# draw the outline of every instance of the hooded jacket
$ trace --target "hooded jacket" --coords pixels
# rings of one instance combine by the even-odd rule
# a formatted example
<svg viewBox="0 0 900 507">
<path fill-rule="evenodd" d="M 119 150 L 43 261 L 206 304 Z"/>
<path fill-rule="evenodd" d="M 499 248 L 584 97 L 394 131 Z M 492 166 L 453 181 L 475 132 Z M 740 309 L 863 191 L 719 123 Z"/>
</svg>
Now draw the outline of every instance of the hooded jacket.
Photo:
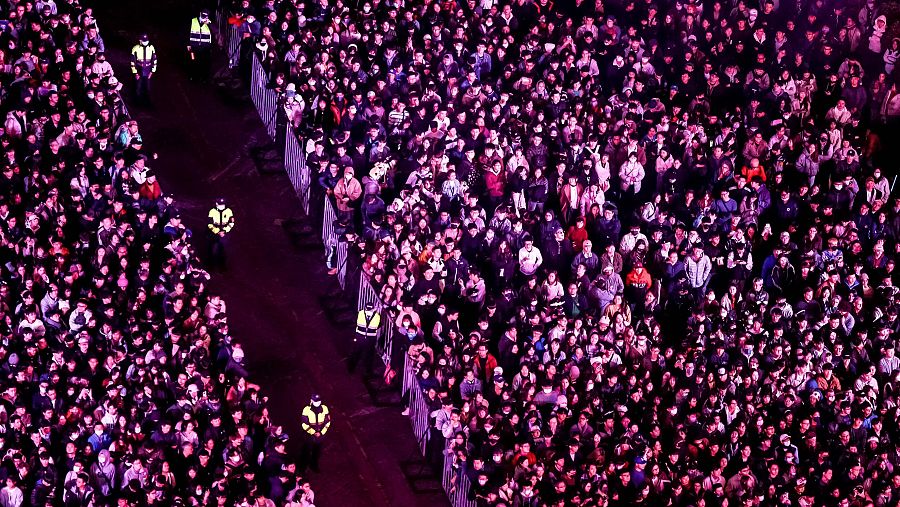
<svg viewBox="0 0 900 507">
<path fill-rule="evenodd" d="M 101 449 L 98 454 L 98 461 L 91 466 L 90 471 L 93 483 L 100 495 L 104 496 L 108 496 L 115 490 L 116 469 L 112 461 L 109 451 L 105 449 Z"/>
<path fill-rule="evenodd" d="M 885 15 L 881 15 L 876 18 L 872 28 L 872 32 L 869 37 L 869 43 L 868 41 L 869 50 L 876 53 L 881 54 L 882 50 L 882 39 L 887 27 L 887 19 Z"/>
</svg>

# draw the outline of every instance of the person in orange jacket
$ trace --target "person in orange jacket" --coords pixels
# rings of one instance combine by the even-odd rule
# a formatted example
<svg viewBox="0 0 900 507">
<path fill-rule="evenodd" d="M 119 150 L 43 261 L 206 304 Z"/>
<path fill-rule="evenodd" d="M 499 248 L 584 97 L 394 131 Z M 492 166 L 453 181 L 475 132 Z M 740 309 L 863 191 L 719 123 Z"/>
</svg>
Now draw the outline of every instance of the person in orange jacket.
<svg viewBox="0 0 900 507">
<path fill-rule="evenodd" d="M 741 170 L 741 174 L 745 177 L 747 181 L 751 181 L 754 176 L 759 176 L 764 183 L 766 180 L 766 175 L 765 171 L 763 167 L 760 163 L 759 159 L 754 157 L 750 161 L 749 166 L 744 166 Z"/>
</svg>

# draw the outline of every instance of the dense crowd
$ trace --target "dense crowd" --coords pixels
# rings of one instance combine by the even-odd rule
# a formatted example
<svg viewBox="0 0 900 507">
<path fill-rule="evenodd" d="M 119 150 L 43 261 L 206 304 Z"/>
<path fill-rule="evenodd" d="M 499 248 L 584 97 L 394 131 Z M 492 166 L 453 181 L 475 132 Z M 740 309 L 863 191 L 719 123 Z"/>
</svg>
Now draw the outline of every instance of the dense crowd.
<svg viewBox="0 0 900 507">
<path fill-rule="evenodd" d="M 269 69 L 285 113 L 307 144 L 307 163 L 340 216 L 336 227 L 350 244 L 350 271 L 358 267 L 380 293 L 384 317 L 393 323 L 393 359 L 386 380 L 411 356 L 431 411 L 433 453 L 448 447 L 479 505 L 886 506 L 900 503 L 900 367 L 895 338 L 900 326 L 895 270 L 900 230 L 900 200 L 892 198 L 896 162 L 883 156 L 896 143 L 900 98 L 895 82 L 900 40 L 892 37 L 884 6 L 872 1 L 589 1 L 515 0 L 244 2 L 236 7 L 248 43 Z"/>
<path fill-rule="evenodd" d="M 270 421 L 266 399 L 247 378 L 241 344 L 229 334 L 225 301 L 208 291 L 208 277 L 191 248 L 191 232 L 183 223 L 172 195 L 162 193 L 151 165 L 156 157 L 146 148 L 137 122 L 129 119 L 123 104 L 123 87 L 105 56 L 105 46 L 91 8 L 75 0 L 0 2 L 0 107 L 4 116 L 0 132 L 0 429 L 0 507 L 41 506 L 312 505 L 314 494 L 284 449 L 288 434 Z"/>
</svg>

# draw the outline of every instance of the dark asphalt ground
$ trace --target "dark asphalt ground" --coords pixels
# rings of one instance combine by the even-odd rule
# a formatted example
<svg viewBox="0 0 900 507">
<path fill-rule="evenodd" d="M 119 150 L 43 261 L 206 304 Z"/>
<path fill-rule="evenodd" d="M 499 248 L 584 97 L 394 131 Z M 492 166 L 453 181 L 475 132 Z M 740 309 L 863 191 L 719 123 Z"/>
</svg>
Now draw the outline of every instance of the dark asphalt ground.
<svg viewBox="0 0 900 507">
<path fill-rule="evenodd" d="M 299 216 L 299 204 L 285 174 L 260 174 L 248 149 L 267 140 L 261 121 L 249 101 L 235 102 L 216 90 L 216 86 L 188 81 L 184 68 L 185 48 L 190 18 L 197 14 L 187 1 L 167 0 L 152 2 L 99 0 L 95 8 L 108 53 L 127 92 L 134 90 L 127 66 L 127 54 L 141 32 L 148 32 L 159 53 L 159 70 L 152 83 L 153 109 L 136 108 L 129 93 L 126 98 L 132 115 L 139 121 L 146 145 L 160 157 L 150 165 L 159 176 L 163 190 L 174 192 L 188 226 L 196 232 L 195 248 L 202 253 L 206 213 L 216 197 L 225 197 L 236 214 L 236 225 L 228 242 L 229 272 L 213 274 L 212 289 L 224 296 L 228 305 L 231 331 L 245 346 L 252 382 L 260 384 L 270 401 L 274 422 L 285 426 L 291 436 L 291 451 L 296 453 L 300 435 L 299 414 L 312 392 L 320 393 L 335 418 L 324 448 L 320 474 L 311 475 L 319 506 L 381 506 L 448 505 L 445 495 L 431 484 L 416 483 L 415 492 L 400 466 L 419 456 L 409 423 L 397 406 L 376 406 L 361 379 L 347 374 L 344 359 L 350 326 L 334 326 L 323 313 L 318 297 L 336 286 L 336 281 L 325 274 L 322 250 L 295 248 L 280 222 Z M 220 50 L 216 58 L 221 66 L 225 58 Z"/>
</svg>

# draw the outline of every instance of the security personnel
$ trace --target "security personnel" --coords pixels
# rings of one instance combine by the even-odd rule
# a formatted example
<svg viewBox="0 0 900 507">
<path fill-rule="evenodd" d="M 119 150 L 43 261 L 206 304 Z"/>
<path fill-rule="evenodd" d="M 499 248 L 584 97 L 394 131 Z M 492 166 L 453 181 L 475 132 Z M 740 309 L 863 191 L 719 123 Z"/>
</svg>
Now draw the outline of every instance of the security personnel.
<svg viewBox="0 0 900 507">
<path fill-rule="evenodd" d="M 209 256 L 211 268 L 218 266 L 225 269 L 225 237 L 231 231 L 234 226 L 234 215 L 232 211 L 226 204 L 223 198 L 217 199 L 214 207 L 209 211 L 208 216 L 209 221 L 208 228 L 210 234 L 209 249 Z"/>
<path fill-rule="evenodd" d="M 199 15 L 191 20 L 190 39 L 188 50 L 190 55 L 192 70 L 192 77 L 204 82 L 208 77 L 211 59 L 212 43 L 212 34 L 208 10 L 202 10 Z"/>
<path fill-rule="evenodd" d="M 301 427 L 305 435 L 304 444 L 301 453 L 300 465 L 304 472 L 307 467 L 316 472 L 320 471 L 318 464 L 321 451 L 321 443 L 331 424 L 331 416 L 328 407 L 323 404 L 318 394 L 313 394 L 310 403 L 301 412 Z"/>
<path fill-rule="evenodd" d="M 363 374 L 370 377 L 372 373 L 372 363 L 375 356 L 378 331 L 381 323 L 381 316 L 375 309 L 374 305 L 370 303 L 363 309 L 358 312 L 356 326 L 356 333 L 351 354 L 348 361 L 348 366 L 350 373 L 354 372 L 361 359 L 363 363 Z"/>
<path fill-rule="evenodd" d="M 131 70 L 137 80 L 136 93 L 136 97 L 138 101 L 146 104 L 150 104 L 150 91 L 149 89 L 151 76 L 157 71 L 157 53 L 155 47 L 150 43 L 148 35 L 144 34 L 139 38 L 139 43 L 134 46 L 131 51 Z"/>
</svg>

